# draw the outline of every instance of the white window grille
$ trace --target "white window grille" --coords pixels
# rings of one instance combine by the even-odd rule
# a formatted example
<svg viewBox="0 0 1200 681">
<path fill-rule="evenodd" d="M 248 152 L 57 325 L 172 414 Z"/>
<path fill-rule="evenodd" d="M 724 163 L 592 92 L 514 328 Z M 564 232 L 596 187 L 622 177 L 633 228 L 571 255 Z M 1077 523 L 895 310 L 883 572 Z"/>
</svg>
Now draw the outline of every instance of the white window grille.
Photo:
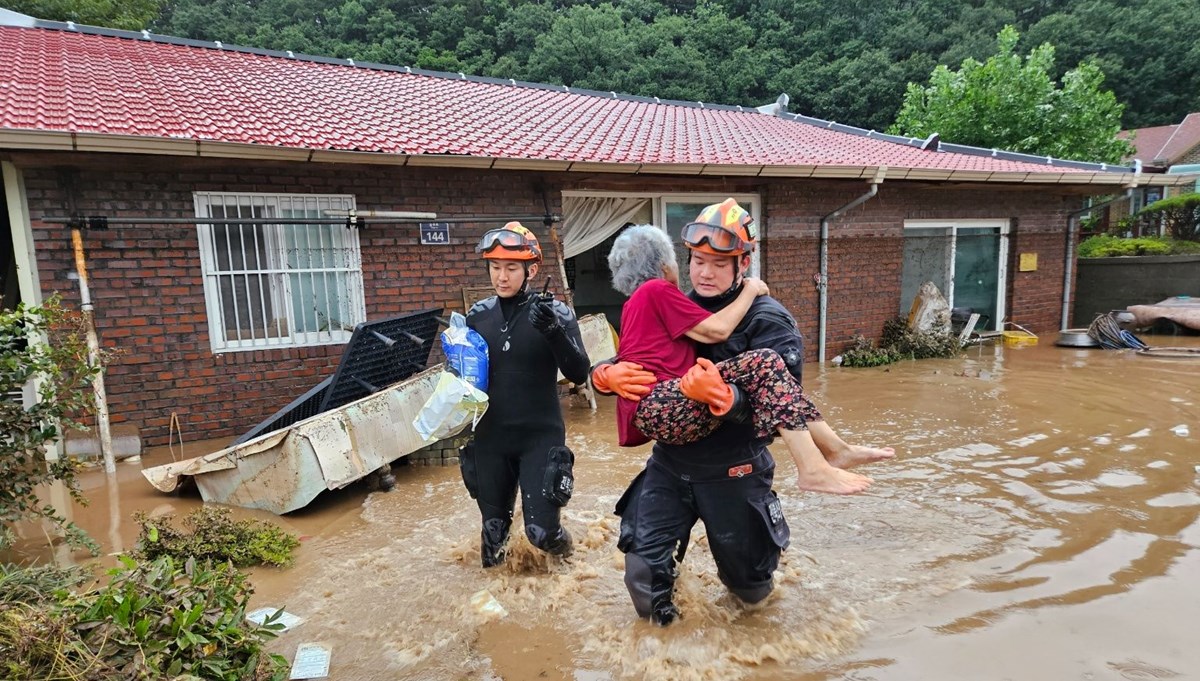
<svg viewBox="0 0 1200 681">
<path fill-rule="evenodd" d="M 358 232 L 341 224 L 287 224 L 285 218 L 323 218 L 356 209 L 353 195 L 315 195 L 197 192 L 194 196 L 197 217 L 220 219 L 249 218 L 261 219 L 280 218 L 280 224 L 226 223 L 197 225 L 211 344 L 215 352 L 342 343 L 348 341 L 355 325 L 366 319 Z"/>
</svg>

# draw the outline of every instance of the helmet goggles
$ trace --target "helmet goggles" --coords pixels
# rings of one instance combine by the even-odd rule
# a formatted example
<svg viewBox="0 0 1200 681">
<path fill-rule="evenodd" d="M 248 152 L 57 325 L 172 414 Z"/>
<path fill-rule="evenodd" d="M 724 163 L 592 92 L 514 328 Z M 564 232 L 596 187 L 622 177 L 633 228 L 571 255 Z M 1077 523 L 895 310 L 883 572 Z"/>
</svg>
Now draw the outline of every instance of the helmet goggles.
<svg viewBox="0 0 1200 681">
<path fill-rule="evenodd" d="M 707 242 L 708 247 L 718 252 L 733 254 L 748 253 L 753 250 L 754 244 L 745 240 L 733 231 L 719 226 L 701 222 L 694 222 L 686 225 L 681 232 L 681 239 L 690 246 L 695 247 L 703 246 Z"/>
<path fill-rule="evenodd" d="M 475 250 L 479 253 L 488 253 L 499 247 L 512 250 L 534 250 L 536 246 L 524 234 L 508 229 L 501 228 L 488 231 L 482 236 Z"/>
</svg>

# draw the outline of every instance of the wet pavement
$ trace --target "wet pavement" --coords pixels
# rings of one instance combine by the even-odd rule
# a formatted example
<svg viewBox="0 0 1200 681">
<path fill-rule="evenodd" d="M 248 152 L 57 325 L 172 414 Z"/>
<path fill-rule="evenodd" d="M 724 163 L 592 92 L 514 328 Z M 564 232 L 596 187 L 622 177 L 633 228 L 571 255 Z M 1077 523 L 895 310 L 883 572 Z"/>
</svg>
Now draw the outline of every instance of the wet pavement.
<svg viewBox="0 0 1200 681">
<path fill-rule="evenodd" d="M 492 571 L 479 568 L 477 512 L 454 468 L 397 466 L 397 490 L 371 493 L 361 486 L 324 494 L 308 508 L 281 518 L 244 510 L 238 514 L 272 519 L 304 537 L 294 568 L 253 570 L 253 606 L 282 606 L 308 620 L 270 645 L 289 659 L 299 642 L 320 641 L 332 646 L 332 679 L 536 679 L 594 681 L 613 679 L 855 679 L 1139 679 L 1200 677 L 1200 651 L 1191 632 L 1200 606 L 1200 361 L 1151 359 L 1126 352 L 1058 348 L 1044 341 L 1028 348 L 975 347 L 960 359 L 912 362 L 872 369 L 807 369 L 806 388 L 849 442 L 896 446 L 898 460 L 863 468 L 876 482 L 864 496 L 837 497 L 798 492 L 791 463 L 781 463 L 777 483 L 792 532 L 773 596 L 757 608 L 744 608 L 723 592 L 699 527 L 677 586 L 683 621 L 662 630 L 635 619 L 623 585 L 613 505 L 649 451 L 615 446 L 611 399 L 601 399 L 599 411 L 569 409 L 567 442 L 576 453 L 576 494 L 563 516 L 576 541 L 576 554 L 566 561 L 547 559 L 529 548 L 517 525 L 508 563 Z M 113 494 L 98 471 L 83 476 L 91 507 L 71 509 L 74 520 L 110 550 L 130 548 L 136 533 L 133 511 L 185 513 L 200 504 L 198 497 L 161 495 L 142 479 L 135 464 L 120 464 L 119 494 Z M 47 557 L 46 540 L 27 530 L 19 552 L 28 558 Z M 508 615 L 483 613 L 470 602 L 479 591 L 488 590 Z M 1200 338 L 1144 337 L 1150 344 L 1200 347 Z M 149 466 L 171 460 L 159 449 L 140 465 Z M 212 443 L 194 443 L 188 455 L 207 452 Z M 54 552 L 61 561 L 73 556 L 61 547 Z"/>
</svg>

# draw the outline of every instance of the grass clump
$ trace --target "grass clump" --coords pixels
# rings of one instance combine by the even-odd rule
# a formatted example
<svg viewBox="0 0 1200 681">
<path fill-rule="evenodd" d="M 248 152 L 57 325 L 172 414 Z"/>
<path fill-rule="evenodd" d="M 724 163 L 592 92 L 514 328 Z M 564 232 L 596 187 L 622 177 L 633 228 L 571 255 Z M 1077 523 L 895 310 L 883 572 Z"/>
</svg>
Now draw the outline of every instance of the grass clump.
<svg viewBox="0 0 1200 681">
<path fill-rule="evenodd" d="M 109 572 L 109 584 L 80 594 L 63 589 L 43 592 L 39 602 L 8 602 L 0 604 L 0 678 L 77 680 L 198 678 L 219 681 L 266 681 L 286 678 L 287 662 L 279 656 L 267 654 L 262 648 L 281 626 L 270 621 L 261 627 L 245 620 L 246 608 L 252 591 L 244 576 L 226 562 L 212 565 L 189 560 L 180 564 L 165 556 L 143 564 L 122 555 L 121 566 Z M 33 572 L 17 581 L 39 580 L 47 574 Z"/>
<path fill-rule="evenodd" d="M 956 356 L 961 353 L 961 345 L 957 336 L 949 332 L 929 331 L 923 332 L 910 329 L 903 319 L 893 319 L 885 323 L 881 341 L 878 348 L 872 340 L 862 336 L 855 336 L 850 349 L 842 353 L 842 366 L 855 367 L 870 367 L 886 365 L 905 359 L 947 358 Z"/>
<path fill-rule="evenodd" d="M 81 567 L 61 567 L 50 565 L 26 567 L 0 563 L 0 608 L 18 603 L 36 606 L 53 601 L 57 594 L 64 593 L 82 583 L 90 574 Z"/>
<path fill-rule="evenodd" d="M 138 556 L 150 560 L 167 555 L 179 561 L 194 559 L 198 561 L 229 562 L 238 567 L 258 565 L 289 566 L 292 562 L 294 550 L 300 545 L 296 536 L 268 523 L 251 519 L 233 520 L 228 509 L 204 507 L 193 512 L 183 520 L 184 529 L 177 529 L 172 523 L 173 515 L 150 519 L 141 513 L 134 517 L 141 526 L 136 552 Z"/>
<path fill-rule="evenodd" d="M 857 334 L 853 339 L 851 347 L 842 354 L 842 366 L 853 367 L 870 367 L 886 365 L 899 361 L 900 355 L 888 347 L 877 347 L 872 339 Z"/>
</svg>

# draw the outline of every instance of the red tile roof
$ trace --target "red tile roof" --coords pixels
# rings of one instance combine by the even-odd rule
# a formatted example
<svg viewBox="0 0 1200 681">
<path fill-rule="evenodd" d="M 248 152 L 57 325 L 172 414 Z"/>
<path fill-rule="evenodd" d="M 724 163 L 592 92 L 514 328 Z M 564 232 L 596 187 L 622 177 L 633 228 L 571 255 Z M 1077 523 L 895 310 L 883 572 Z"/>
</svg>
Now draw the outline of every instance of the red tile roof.
<svg viewBox="0 0 1200 681">
<path fill-rule="evenodd" d="M 1133 140 L 1136 150 L 1134 157 L 1145 164 L 1164 167 L 1176 164 L 1185 154 L 1200 144 L 1200 112 L 1195 112 L 1187 115 L 1181 123 L 1173 125 L 1151 127 L 1122 132 L 1122 136 L 1127 138 L 1131 134 L 1135 135 Z"/>
<path fill-rule="evenodd" d="M 1023 157 L 1015 161 L 979 154 L 926 151 L 914 146 L 737 108 L 690 105 L 486 79 L 410 73 L 401 68 L 353 66 L 348 60 L 298 58 L 243 49 L 223 49 L 170 38 L 99 30 L 85 31 L 0 26 L 0 131 L 11 129 L 227 142 L 309 150 L 343 150 L 406 155 L 452 155 L 612 164 L 688 164 L 766 166 L 888 166 L 892 168 L 1059 174 L 1075 172 L 1076 167 Z"/>
</svg>

